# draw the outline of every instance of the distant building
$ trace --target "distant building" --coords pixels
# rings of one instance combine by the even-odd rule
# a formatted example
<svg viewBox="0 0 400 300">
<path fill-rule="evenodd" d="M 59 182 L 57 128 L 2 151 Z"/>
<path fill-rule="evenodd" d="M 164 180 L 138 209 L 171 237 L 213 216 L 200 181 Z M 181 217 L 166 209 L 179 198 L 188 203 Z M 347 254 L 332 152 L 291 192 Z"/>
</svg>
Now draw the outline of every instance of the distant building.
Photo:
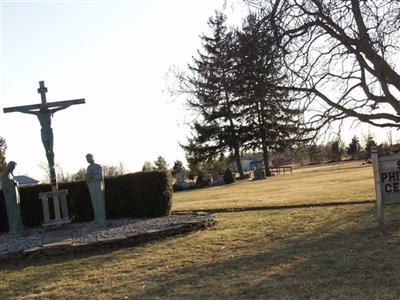
<svg viewBox="0 0 400 300">
<path fill-rule="evenodd" d="M 38 184 L 39 182 L 39 180 L 37 180 L 31 177 L 24 175 L 19 175 L 15 176 L 15 178 L 16 182 L 17 181 L 19 185 L 31 185 Z"/>
<path fill-rule="evenodd" d="M 262 159 L 258 160 L 255 160 L 251 161 L 249 170 L 256 170 L 254 169 L 264 168 L 264 160 Z"/>
<path fill-rule="evenodd" d="M 19 176 L 15 176 L 15 180 L 17 181 L 20 186 L 33 185 L 38 184 L 39 182 L 39 181 L 28 176 L 24 175 L 17 175 Z M 0 176 L 0 189 L 2 189 L 1 182 L 1 173 Z"/>
<path fill-rule="evenodd" d="M 264 167 L 264 162 L 263 158 L 261 154 L 253 154 L 251 155 L 246 155 L 246 159 L 242 159 L 241 161 L 241 165 L 244 172 L 252 171 L 255 169 Z M 237 172 L 237 168 L 236 164 L 233 160 L 229 165 L 229 167 L 232 171 Z M 269 164 L 271 167 L 271 161 L 269 158 Z"/>
<path fill-rule="evenodd" d="M 241 162 L 243 171 L 246 171 L 244 172 L 251 170 L 252 170 L 251 165 L 251 164 L 253 160 L 249 159 L 245 159 L 241 160 Z"/>
<path fill-rule="evenodd" d="M 20 186 L 28 185 L 32 185 L 40 183 L 41 182 L 31 177 L 24 175 L 17 175 L 19 176 L 15 176 L 15 180 L 17 181 Z M 1 188 L 1 173 L 0 175 L 0 190 Z"/>
<path fill-rule="evenodd" d="M 24 185 L 34 185 L 39 183 L 39 181 L 35 179 L 25 175 L 17 175 L 19 176 L 15 176 L 15 178 L 19 185 L 23 186 Z"/>
</svg>

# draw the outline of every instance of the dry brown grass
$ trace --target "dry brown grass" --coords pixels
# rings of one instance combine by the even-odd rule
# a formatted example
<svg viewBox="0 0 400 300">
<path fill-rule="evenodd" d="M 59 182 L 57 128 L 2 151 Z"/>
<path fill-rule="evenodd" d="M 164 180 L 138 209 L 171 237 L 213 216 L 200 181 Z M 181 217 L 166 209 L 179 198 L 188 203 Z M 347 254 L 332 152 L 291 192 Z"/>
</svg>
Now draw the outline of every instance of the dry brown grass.
<svg viewBox="0 0 400 300">
<path fill-rule="evenodd" d="M 400 257 L 400 239 L 399 206 L 386 207 L 387 234 L 383 235 L 378 234 L 374 204 L 344 206 L 223 213 L 215 215 L 219 223 L 207 230 L 164 240 L 154 241 L 144 245 L 116 250 L 100 250 L 89 255 L 54 257 L 35 256 L 19 261 L 0 264 L 0 298 L 39 299 L 53 298 L 98 299 L 122 298 L 137 299 L 295 299 L 303 298 L 334 299 L 354 298 L 363 299 L 380 298 L 395 299 L 400 295 L 399 275 Z M 322 170 L 306 171 L 315 183 L 318 177 L 314 172 L 335 178 L 334 173 L 343 175 L 350 181 L 352 177 L 356 183 L 365 178 L 364 184 L 370 190 L 369 168 L 348 168 L 342 167 L 330 173 Z M 236 196 L 232 190 L 255 183 L 261 189 L 273 189 L 273 182 L 283 183 L 286 179 L 298 178 L 306 184 L 308 180 L 298 173 L 290 176 L 252 183 L 243 183 L 227 187 L 225 197 Z M 318 199 L 319 187 L 313 194 L 311 185 L 304 190 Z M 190 192 L 193 204 L 199 204 L 201 199 L 194 199 L 195 192 Z M 204 195 L 214 189 L 198 191 L 199 196 Z M 302 190 L 297 193 L 299 198 L 306 200 Z M 346 182 L 350 188 L 358 185 Z M 181 201 L 190 208 L 189 201 Z M 347 170 L 354 176 L 346 176 Z M 366 194 L 358 193 L 363 199 Z"/>
<path fill-rule="evenodd" d="M 371 165 L 365 166 L 358 161 L 335 164 L 328 164 L 320 166 L 305 167 L 294 170 L 293 174 L 282 175 L 269 178 L 265 180 L 240 182 L 231 185 L 215 187 L 197 190 L 179 192 L 174 195 L 173 210 L 188 210 L 247 207 L 288 205 L 364 200 L 371 200 L 375 198 L 373 182 L 373 175 Z"/>
<path fill-rule="evenodd" d="M 217 214 L 218 224 L 209 230 L 151 243 L 136 248 L 126 248 L 111 252 L 101 251 L 95 255 L 57 258 L 35 257 L 31 259 L 1 265 L 0 293 L 3 298 L 15 297 L 23 299 L 62 298 L 88 299 L 93 298 L 121 298 L 128 296 L 133 299 L 154 299 L 177 298 L 195 299 L 216 298 L 339 298 L 396 298 L 400 294 L 399 275 L 400 251 L 398 207 L 387 208 L 388 233 L 382 237 L 377 232 L 374 205 L 355 205 L 343 207 L 317 208 Z"/>
</svg>

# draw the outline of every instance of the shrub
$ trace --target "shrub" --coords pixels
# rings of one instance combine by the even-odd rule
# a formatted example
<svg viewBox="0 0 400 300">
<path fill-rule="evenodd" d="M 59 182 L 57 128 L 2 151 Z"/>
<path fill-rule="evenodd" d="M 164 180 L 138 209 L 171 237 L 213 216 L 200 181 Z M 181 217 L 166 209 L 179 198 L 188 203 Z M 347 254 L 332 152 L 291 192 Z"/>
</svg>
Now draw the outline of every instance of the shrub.
<svg viewBox="0 0 400 300">
<path fill-rule="evenodd" d="M 224 182 L 225 184 L 229 184 L 235 182 L 235 179 L 233 174 L 229 168 L 227 168 L 224 173 Z"/>
<path fill-rule="evenodd" d="M 182 185 L 174 184 L 173 185 L 173 192 L 181 191 L 184 189 L 180 186 Z"/>
<path fill-rule="evenodd" d="M 196 186 L 199 187 L 203 187 L 211 185 L 209 183 L 209 181 L 208 183 L 205 179 L 204 181 L 203 175 L 204 174 L 200 173 L 197 178 L 196 181 Z"/>
<path fill-rule="evenodd" d="M 172 202 L 172 185 L 170 176 L 166 172 L 158 171 L 150 171 L 105 178 L 105 184 L 106 212 L 107 218 L 153 217 L 164 216 L 170 213 Z M 71 182 L 59 184 L 59 189 L 68 189 L 68 195 L 67 199 L 68 203 L 69 215 L 73 222 L 81 222 L 93 220 L 94 216 L 88 189 L 84 181 Z M 21 214 L 24 225 L 28 227 L 39 226 L 43 220 L 41 201 L 39 198 L 39 192 L 46 192 L 51 190 L 51 184 L 38 185 L 20 188 L 21 202 Z M 3 192 L 0 192 L 0 230 L 7 230 L 8 226 Z"/>
</svg>

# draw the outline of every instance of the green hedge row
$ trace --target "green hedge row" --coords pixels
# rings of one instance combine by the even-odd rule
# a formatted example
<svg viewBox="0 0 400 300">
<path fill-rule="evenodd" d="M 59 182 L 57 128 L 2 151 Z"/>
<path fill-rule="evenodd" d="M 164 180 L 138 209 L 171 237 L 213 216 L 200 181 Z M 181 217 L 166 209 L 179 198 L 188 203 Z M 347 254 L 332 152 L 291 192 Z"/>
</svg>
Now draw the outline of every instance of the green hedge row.
<svg viewBox="0 0 400 300">
<path fill-rule="evenodd" d="M 141 172 L 119 176 L 105 178 L 106 215 L 108 219 L 117 218 L 146 217 L 156 217 L 169 215 L 172 204 L 172 186 L 170 177 L 166 172 L 153 171 L 149 172 Z M 84 181 L 72 182 L 59 184 L 59 189 L 68 189 L 68 195 L 67 199 L 68 203 L 69 215 L 73 222 L 81 222 L 93 220 L 94 216 L 88 189 Z M 42 184 L 28 187 L 20 187 L 21 203 L 21 212 L 23 224 L 28 227 L 32 227 L 41 225 L 43 221 L 41 202 L 38 196 L 40 192 L 47 192 L 51 190 L 51 184 Z M 3 193 L 0 191 L 0 231 L 8 230 L 8 225 L 5 205 Z"/>
</svg>

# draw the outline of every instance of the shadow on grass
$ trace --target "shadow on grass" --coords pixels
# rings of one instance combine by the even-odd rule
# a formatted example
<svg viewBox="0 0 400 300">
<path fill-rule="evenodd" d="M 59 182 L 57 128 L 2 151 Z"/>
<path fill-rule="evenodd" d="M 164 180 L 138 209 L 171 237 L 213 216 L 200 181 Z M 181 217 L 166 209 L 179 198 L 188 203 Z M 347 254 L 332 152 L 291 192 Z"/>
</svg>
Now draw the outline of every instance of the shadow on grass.
<svg viewBox="0 0 400 300">
<path fill-rule="evenodd" d="M 253 255 L 240 256 L 201 266 L 190 266 L 168 273 L 163 273 L 151 280 L 165 283 L 151 288 L 137 294 L 131 294 L 130 299 L 157 298 L 211 298 L 230 299 L 245 298 L 249 299 L 262 298 L 284 298 L 288 299 L 311 298 L 382 298 L 395 299 L 400 295 L 400 250 L 400 238 L 399 206 L 388 208 L 386 217 L 387 231 L 383 236 L 378 231 L 375 208 L 371 205 L 363 207 L 356 212 L 347 212 L 337 218 L 327 216 L 323 223 L 310 233 L 296 235 L 292 238 L 282 240 L 278 249 L 261 251 Z M 266 231 L 266 238 L 270 237 Z"/>
<path fill-rule="evenodd" d="M 251 211 L 271 210 L 288 209 L 310 208 L 319 207 L 330 207 L 351 205 L 355 205 L 370 204 L 375 203 L 375 200 L 360 200 L 356 201 L 352 200 L 344 201 L 321 202 L 300 204 L 286 205 L 270 205 L 266 206 L 244 207 L 220 208 L 210 209 L 188 210 L 177 210 L 172 212 L 177 213 L 198 212 L 219 213 L 233 213 Z"/>
<path fill-rule="evenodd" d="M 249 239 L 249 250 L 246 255 L 234 254 L 216 257 L 214 263 L 190 265 L 169 271 L 162 271 L 144 278 L 146 286 L 141 292 L 128 287 L 131 299 L 156 298 L 175 298 L 198 299 L 219 298 L 224 299 L 251 298 L 296 298 L 397 298 L 400 293 L 400 239 L 399 206 L 385 208 L 387 231 L 384 235 L 379 234 L 374 205 L 359 205 L 354 206 L 332 207 L 288 211 L 282 210 L 261 215 L 262 219 L 269 218 L 272 223 L 277 217 L 281 220 L 273 226 L 268 226 L 268 221 L 258 228 L 257 236 L 265 242 L 255 247 Z M 28 286 L 30 295 L 41 292 L 41 284 L 52 282 L 60 272 L 69 274 L 70 281 L 86 267 L 95 270 L 105 269 L 116 258 L 122 264 L 125 258 L 130 260 L 141 259 L 141 250 L 130 253 L 126 251 L 114 252 L 109 248 L 89 253 L 72 255 L 68 254 L 61 257 L 32 256 L 19 261 L 1 263 L 0 268 L 7 277 L 7 271 L 21 271 L 15 277 L 15 281 L 8 281 L 7 285 L 0 288 L 3 297 L 26 294 Z M 219 233 L 228 228 L 224 225 L 214 229 L 216 234 L 207 241 L 211 243 L 219 238 Z M 60 283 L 66 293 L 75 287 L 73 283 L 66 281 Z M 120 282 L 125 286 L 133 283 L 129 280 Z M 247 224 L 234 223 L 238 228 Z M 95 282 L 97 277 L 86 279 Z M 246 220 L 259 215 L 249 213 L 251 217 Z M 30 268 L 40 269 L 30 273 Z M 307 218 L 312 221 L 309 226 Z"/>
</svg>

